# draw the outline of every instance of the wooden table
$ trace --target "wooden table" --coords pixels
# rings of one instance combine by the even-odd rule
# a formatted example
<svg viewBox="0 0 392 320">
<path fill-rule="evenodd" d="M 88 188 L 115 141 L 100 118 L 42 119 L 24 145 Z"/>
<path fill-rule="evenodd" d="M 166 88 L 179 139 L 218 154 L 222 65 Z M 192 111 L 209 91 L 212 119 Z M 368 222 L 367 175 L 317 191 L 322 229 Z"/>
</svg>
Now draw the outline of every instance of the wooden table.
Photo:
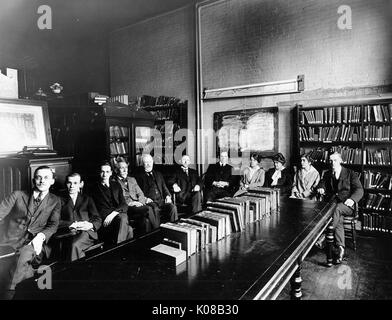
<svg viewBox="0 0 392 320">
<path fill-rule="evenodd" d="M 162 237 L 159 230 L 141 238 L 130 241 L 112 250 L 64 266 L 62 271 L 53 273 L 52 290 L 38 290 L 34 281 L 24 282 L 17 290 L 15 298 L 22 299 L 34 295 L 34 299 L 151 299 L 202 300 L 275 299 L 290 279 L 293 299 L 301 299 L 301 263 L 320 235 L 331 222 L 334 202 L 317 203 L 293 199 L 282 199 L 280 211 L 263 220 L 249 224 L 243 232 L 235 233 L 213 244 L 208 245 L 204 250 L 193 255 L 184 263 L 176 267 L 169 267 L 161 261 L 154 259 L 149 249 L 160 242 Z"/>
</svg>

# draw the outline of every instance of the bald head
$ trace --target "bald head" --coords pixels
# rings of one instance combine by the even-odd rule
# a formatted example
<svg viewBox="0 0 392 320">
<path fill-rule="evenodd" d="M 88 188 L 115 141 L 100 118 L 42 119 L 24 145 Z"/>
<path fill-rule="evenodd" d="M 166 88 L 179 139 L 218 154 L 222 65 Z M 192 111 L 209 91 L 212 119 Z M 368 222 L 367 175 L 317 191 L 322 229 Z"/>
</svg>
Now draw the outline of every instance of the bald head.
<svg viewBox="0 0 392 320">
<path fill-rule="evenodd" d="M 181 159 L 181 163 L 184 168 L 188 168 L 190 163 L 190 157 L 187 155 L 183 155 Z"/>
</svg>

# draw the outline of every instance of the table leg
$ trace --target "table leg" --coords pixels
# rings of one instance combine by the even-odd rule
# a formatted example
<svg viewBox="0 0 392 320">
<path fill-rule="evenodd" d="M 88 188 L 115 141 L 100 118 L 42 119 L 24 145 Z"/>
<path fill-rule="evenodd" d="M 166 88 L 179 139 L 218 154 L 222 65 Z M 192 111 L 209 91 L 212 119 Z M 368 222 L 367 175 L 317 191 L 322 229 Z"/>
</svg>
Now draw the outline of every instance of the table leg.
<svg viewBox="0 0 392 320">
<path fill-rule="evenodd" d="M 299 264 L 297 270 L 296 270 L 291 278 L 290 282 L 291 286 L 291 300 L 300 300 L 302 297 L 302 293 L 301 286 L 302 282 L 301 273 L 301 264 Z"/>
<path fill-rule="evenodd" d="M 326 248 L 327 262 L 327 266 L 330 267 L 332 266 L 333 258 L 333 246 L 334 238 L 332 220 L 327 227 L 326 238 Z"/>
</svg>

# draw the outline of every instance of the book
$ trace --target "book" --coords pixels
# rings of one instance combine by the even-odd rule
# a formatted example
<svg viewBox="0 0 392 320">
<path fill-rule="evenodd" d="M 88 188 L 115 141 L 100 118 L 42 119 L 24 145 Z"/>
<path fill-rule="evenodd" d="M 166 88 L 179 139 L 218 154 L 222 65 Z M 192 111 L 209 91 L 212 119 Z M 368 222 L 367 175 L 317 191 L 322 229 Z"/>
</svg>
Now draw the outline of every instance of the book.
<svg viewBox="0 0 392 320">
<path fill-rule="evenodd" d="M 182 249 L 182 244 L 180 242 L 166 238 L 164 238 L 162 242 L 162 244 L 164 244 L 180 250 Z"/>
<path fill-rule="evenodd" d="M 156 253 L 159 257 L 167 261 L 175 266 L 177 266 L 182 263 L 186 261 L 187 257 L 186 251 L 166 245 L 167 244 L 159 244 L 151 248 L 152 251 Z"/>
<path fill-rule="evenodd" d="M 182 228 L 178 226 L 169 225 L 168 223 L 165 223 L 160 225 L 160 227 L 163 237 L 166 238 L 176 241 L 181 243 L 182 247 L 182 249 L 186 251 L 187 255 L 187 256 L 191 256 L 194 252 L 192 254 L 191 245 L 191 239 L 190 230 L 185 228 Z"/>
</svg>

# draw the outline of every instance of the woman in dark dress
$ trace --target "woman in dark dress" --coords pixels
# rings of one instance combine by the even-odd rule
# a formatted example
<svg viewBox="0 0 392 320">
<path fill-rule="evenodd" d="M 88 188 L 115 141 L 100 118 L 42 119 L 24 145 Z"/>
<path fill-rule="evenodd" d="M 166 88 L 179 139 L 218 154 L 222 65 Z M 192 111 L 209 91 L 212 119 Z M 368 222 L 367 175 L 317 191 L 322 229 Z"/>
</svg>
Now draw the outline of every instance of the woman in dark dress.
<svg viewBox="0 0 392 320">
<path fill-rule="evenodd" d="M 286 160 L 282 154 L 280 152 L 272 158 L 274 164 L 274 168 L 268 170 L 266 174 L 265 185 L 267 187 L 276 187 L 280 189 L 282 194 L 289 195 L 291 191 L 292 181 L 292 176 L 288 168 L 285 167 Z"/>
</svg>

